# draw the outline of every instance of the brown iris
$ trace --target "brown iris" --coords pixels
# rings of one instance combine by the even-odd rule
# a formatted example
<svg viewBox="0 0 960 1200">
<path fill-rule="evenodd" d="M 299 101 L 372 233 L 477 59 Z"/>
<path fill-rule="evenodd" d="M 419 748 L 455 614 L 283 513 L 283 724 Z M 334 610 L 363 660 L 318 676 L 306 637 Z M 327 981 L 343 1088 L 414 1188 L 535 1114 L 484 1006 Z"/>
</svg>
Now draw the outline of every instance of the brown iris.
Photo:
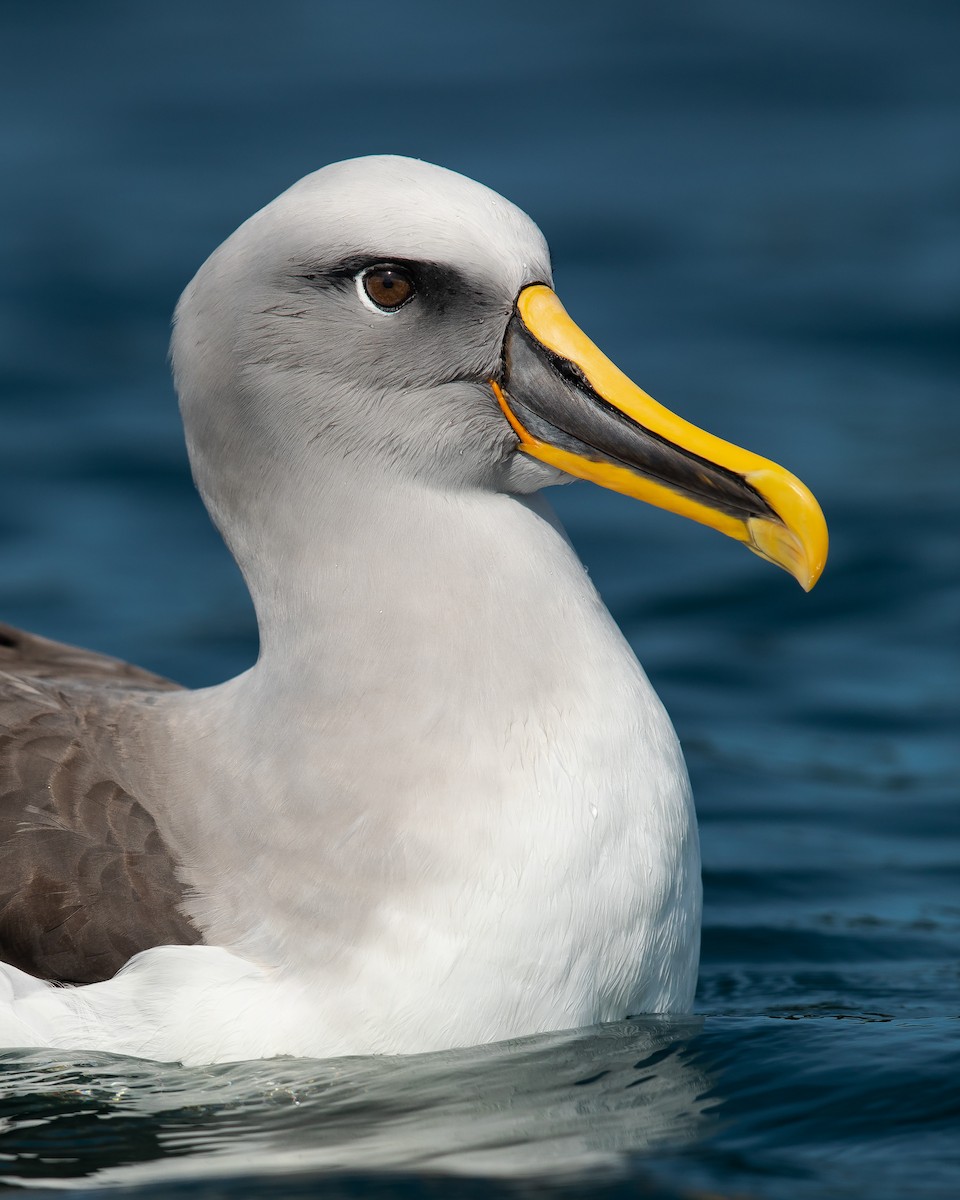
<svg viewBox="0 0 960 1200">
<path fill-rule="evenodd" d="M 387 311 L 395 311 L 412 298 L 415 293 L 414 282 L 409 272 L 402 267 L 393 265 L 380 265 L 369 269 L 362 275 L 362 284 L 366 294 L 375 305 Z"/>
</svg>

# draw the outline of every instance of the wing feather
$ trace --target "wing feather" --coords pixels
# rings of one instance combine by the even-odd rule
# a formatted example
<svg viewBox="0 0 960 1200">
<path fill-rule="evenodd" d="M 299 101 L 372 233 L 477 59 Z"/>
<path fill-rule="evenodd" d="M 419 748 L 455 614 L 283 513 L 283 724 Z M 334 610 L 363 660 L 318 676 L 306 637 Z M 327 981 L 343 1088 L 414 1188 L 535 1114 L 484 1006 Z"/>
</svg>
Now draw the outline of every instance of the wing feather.
<svg viewBox="0 0 960 1200">
<path fill-rule="evenodd" d="M 160 944 L 192 944 L 202 939 L 180 908 L 184 891 L 173 860 L 148 809 L 111 777 L 102 752 L 104 730 L 93 726 L 103 688 L 156 691 L 176 689 L 178 684 L 115 659 L 71 647 L 0 624 L 0 959 L 42 978 L 72 983 L 96 982 L 111 977 L 134 953 Z"/>
</svg>

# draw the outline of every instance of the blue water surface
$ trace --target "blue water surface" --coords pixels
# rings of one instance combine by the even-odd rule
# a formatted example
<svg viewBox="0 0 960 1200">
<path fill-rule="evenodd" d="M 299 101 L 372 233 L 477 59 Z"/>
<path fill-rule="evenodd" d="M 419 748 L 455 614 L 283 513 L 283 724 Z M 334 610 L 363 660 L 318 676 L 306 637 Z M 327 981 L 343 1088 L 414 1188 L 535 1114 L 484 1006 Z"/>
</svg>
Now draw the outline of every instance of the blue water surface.
<svg viewBox="0 0 960 1200">
<path fill-rule="evenodd" d="M 438 161 L 497 188 L 531 213 L 552 243 L 559 291 L 573 315 L 629 374 L 688 419 L 790 466 L 815 490 L 832 526 L 831 563 L 813 594 L 717 534 L 582 484 L 554 496 L 577 547 L 667 704 L 685 746 L 701 817 L 705 894 L 704 955 L 695 1017 L 654 1018 L 419 1059 L 260 1063 L 189 1070 L 97 1055 L 0 1054 L 0 1178 L 47 1193 L 69 1185 L 134 1196 L 384 1196 L 955 1197 L 960 1194 L 960 761 L 958 749 L 960 350 L 960 10 L 949 0 L 742 0 L 639 3 L 242 2 L 37 3 L 4 7 L 0 45 L 0 617 L 38 632 L 128 658 L 194 686 L 240 672 L 256 657 L 254 617 L 237 572 L 193 492 L 165 358 L 170 311 L 196 266 L 240 221 L 302 174 L 336 158 L 389 150 Z"/>
</svg>

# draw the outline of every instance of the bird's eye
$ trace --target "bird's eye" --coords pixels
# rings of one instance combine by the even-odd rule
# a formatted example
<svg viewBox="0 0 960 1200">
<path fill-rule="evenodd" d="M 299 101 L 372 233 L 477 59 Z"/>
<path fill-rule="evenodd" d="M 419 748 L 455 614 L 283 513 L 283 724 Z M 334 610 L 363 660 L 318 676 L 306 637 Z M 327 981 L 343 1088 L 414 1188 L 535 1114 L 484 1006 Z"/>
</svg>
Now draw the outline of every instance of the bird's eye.
<svg viewBox="0 0 960 1200">
<path fill-rule="evenodd" d="M 416 290 L 412 276 L 404 267 L 394 265 L 384 264 L 366 268 L 357 279 L 363 294 L 377 309 L 387 312 L 395 312 L 414 297 Z"/>
</svg>

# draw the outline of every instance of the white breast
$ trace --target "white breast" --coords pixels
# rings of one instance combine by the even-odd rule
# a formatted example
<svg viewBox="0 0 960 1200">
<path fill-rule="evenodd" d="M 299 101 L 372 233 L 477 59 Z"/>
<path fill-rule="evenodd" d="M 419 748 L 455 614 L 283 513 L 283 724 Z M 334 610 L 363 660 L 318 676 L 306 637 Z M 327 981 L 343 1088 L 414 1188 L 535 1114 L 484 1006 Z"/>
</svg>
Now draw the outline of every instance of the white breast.
<svg viewBox="0 0 960 1200">
<path fill-rule="evenodd" d="M 162 775 L 121 763 L 123 785 L 148 799 L 192 889 L 188 908 L 209 945 L 154 949 L 139 956 L 113 981 L 57 991 L 15 976 L 0 1035 L 22 1045 L 24 1023 L 35 1030 L 34 1044 L 90 1047 L 196 1062 L 286 1053 L 320 1056 L 377 1052 L 414 1052 L 467 1045 L 649 1012 L 684 1012 L 692 1005 L 699 946 L 700 888 L 696 826 L 686 772 L 670 722 L 637 662 L 560 532 L 536 508 L 503 496 L 452 505 L 448 498 L 401 506 L 424 536 L 384 528 L 377 549 L 350 563 L 348 592 L 321 578 L 315 608 L 291 614 L 298 627 L 277 638 L 254 670 L 216 689 L 162 695 L 140 713 L 141 762 L 165 764 Z M 327 546 L 323 561 L 336 562 L 341 550 Z"/>
<path fill-rule="evenodd" d="M 316 670 L 307 662 L 261 663 L 252 673 L 206 697 L 206 718 L 186 710 L 169 728 L 197 754 L 182 761 L 198 779 L 211 759 L 233 768 L 200 782 L 193 827 L 175 830 L 196 896 L 190 910 L 208 939 L 261 964 L 311 1002 L 312 1053 L 427 1050 L 612 1019 L 636 1012 L 683 1012 L 693 1003 L 699 945 L 700 891 L 697 833 L 687 774 L 672 726 L 642 670 L 562 534 L 539 506 L 486 496 L 474 504 L 422 508 L 417 517 L 425 537 L 383 537 L 370 575 L 338 610 L 328 594 Z M 363 625 L 364 637 L 351 637 L 350 620 Z"/>
</svg>

